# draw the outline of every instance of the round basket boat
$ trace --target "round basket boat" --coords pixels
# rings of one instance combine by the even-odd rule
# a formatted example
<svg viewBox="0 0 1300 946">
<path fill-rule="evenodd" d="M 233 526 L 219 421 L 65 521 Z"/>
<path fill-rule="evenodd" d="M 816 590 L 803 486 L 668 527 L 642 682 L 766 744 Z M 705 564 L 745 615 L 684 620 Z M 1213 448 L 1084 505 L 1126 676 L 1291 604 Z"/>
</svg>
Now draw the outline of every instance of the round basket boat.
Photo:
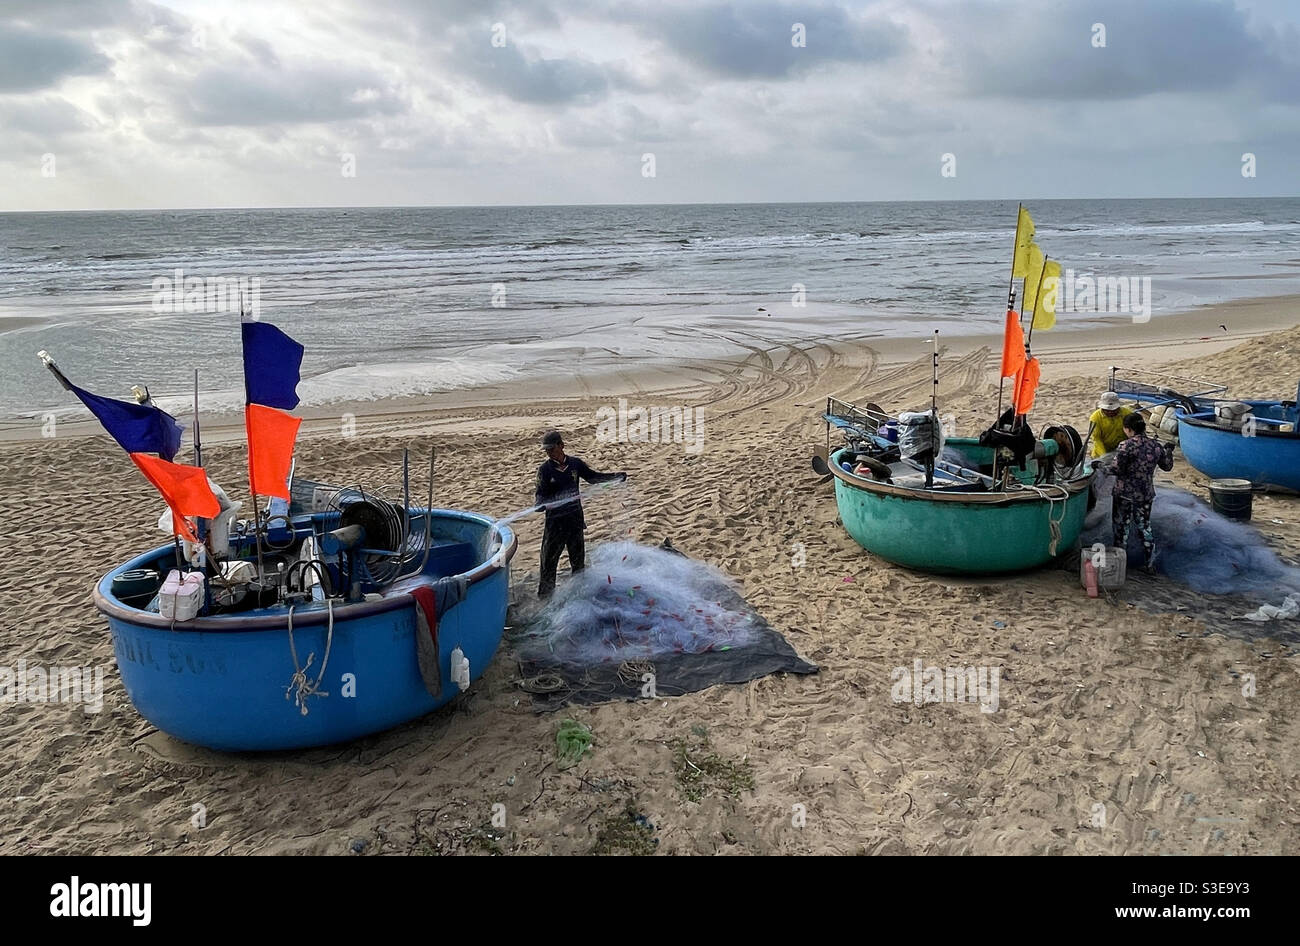
<svg viewBox="0 0 1300 946">
<path fill-rule="evenodd" d="M 1041 566 L 1071 548 L 1078 538 L 1086 515 L 1091 474 L 1050 486 L 1004 491 L 981 491 L 970 489 L 926 489 L 888 484 L 844 471 L 839 465 L 852 451 L 842 450 L 834 453 L 830 466 L 835 478 L 836 501 L 842 524 L 859 545 L 886 560 L 912 569 L 945 574 L 991 574 L 1021 571 Z"/>
<path fill-rule="evenodd" d="M 1288 407 L 1278 402 L 1245 402 L 1252 410 L 1254 423 L 1229 425 L 1216 420 L 1213 410 L 1178 414 L 1180 447 L 1185 458 L 1193 468 L 1213 479 L 1243 479 L 1257 486 L 1270 486 L 1300 492 L 1300 431 L 1296 430 L 1294 406 Z"/>
<path fill-rule="evenodd" d="M 510 562 L 518 546 L 513 530 L 484 515 L 456 510 L 431 510 L 429 554 L 421 572 L 359 602 L 317 601 L 199 617 L 181 624 L 113 595 L 114 579 L 133 569 L 168 569 L 175 553 L 172 545 L 161 546 L 118 567 L 103 578 L 95 591 L 95 603 L 109 622 L 116 658 L 129 697 L 139 714 L 161 730 L 187 742 L 226 751 L 297 749 L 346 741 L 402 724 L 437 709 L 461 691 L 453 678 L 452 653 L 458 651 L 468 663 L 470 681 L 480 677 L 497 651 L 505 626 Z M 440 579 L 455 579 L 456 601 L 437 616 L 435 634 L 441 693 L 431 695 L 417 660 L 418 605 L 413 593 L 420 586 L 447 589 Z M 294 675 L 300 667 L 307 681 L 320 680 L 319 689 L 297 705 Z M 294 528 L 303 535 L 310 534 L 315 516 L 295 520 Z"/>
</svg>

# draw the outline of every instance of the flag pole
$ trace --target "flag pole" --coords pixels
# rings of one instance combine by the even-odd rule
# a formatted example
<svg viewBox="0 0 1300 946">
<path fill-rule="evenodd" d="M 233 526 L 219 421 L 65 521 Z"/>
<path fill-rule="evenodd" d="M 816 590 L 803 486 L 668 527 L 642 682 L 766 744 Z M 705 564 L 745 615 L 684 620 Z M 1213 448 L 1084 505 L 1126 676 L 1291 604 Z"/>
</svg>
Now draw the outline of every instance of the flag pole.
<svg viewBox="0 0 1300 946">
<path fill-rule="evenodd" d="M 1044 255 L 1044 263 L 1039 275 L 1036 293 L 1035 312 L 1035 318 L 1031 320 L 1028 334 L 1026 338 L 1026 353 L 1028 355 L 1038 308 L 1041 304 L 1042 289 L 1046 271 L 1050 258 Z"/>
<path fill-rule="evenodd" d="M 196 467 L 203 469 L 199 409 L 199 369 L 195 368 L 194 373 L 193 406 L 193 444 L 194 458 Z M 196 517 L 195 526 L 197 536 L 202 544 L 205 551 L 202 555 L 200 570 L 206 573 L 208 562 L 206 551 L 207 528 L 204 520 L 200 517 Z M 202 614 L 208 614 L 212 607 L 210 582 L 204 581 L 204 600 Z"/>
<path fill-rule="evenodd" d="M 194 425 L 193 442 L 195 465 L 199 467 L 203 467 L 200 429 L 199 406 L 199 369 L 194 369 L 193 408 Z"/>
<path fill-rule="evenodd" d="M 1041 304 L 1042 287 L 1049 259 L 1045 254 L 1044 261 L 1038 279 L 1036 291 L 1034 318 L 1031 318 L 1028 333 L 1025 340 L 1025 355 L 1027 364 L 1032 355 L 1031 350 L 1031 342 L 1037 310 Z M 1018 382 L 1015 393 L 1015 402 L 1019 403 L 1020 390 L 1022 385 Z M 1022 424 L 1021 419 L 1024 415 L 1017 415 L 1017 430 Z M 1023 381 L 1023 375 L 1020 380 Z"/>
<path fill-rule="evenodd" d="M 938 429 L 937 401 L 938 373 L 938 350 L 939 330 L 935 329 L 933 335 L 931 413 L 932 417 L 931 436 L 931 447 L 929 453 L 929 459 L 926 464 L 926 487 L 930 488 L 933 484 L 933 472 L 937 461 Z"/>
<path fill-rule="evenodd" d="M 939 330 L 935 329 L 933 335 L 932 370 L 932 412 L 937 416 L 937 397 L 938 375 L 938 348 Z"/>
<path fill-rule="evenodd" d="M 1017 219 L 1015 234 L 1013 241 L 1013 250 L 1011 266 L 1011 275 L 1009 281 L 1007 311 L 1008 316 L 1014 311 L 1015 304 L 1014 273 L 1016 254 L 1018 244 L 1020 213 L 1023 208 L 1023 204 L 1018 202 Z M 1001 406 L 1005 379 L 1000 376 L 997 409 L 995 415 L 994 425 L 996 426 L 1001 415 Z"/>
<path fill-rule="evenodd" d="M 265 591 L 265 570 L 262 541 L 262 527 L 258 497 L 254 487 L 253 478 L 254 459 L 252 439 L 247 436 L 249 396 L 247 378 L 247 368 L 245 364 L 245 404 L 246 441 L 248 454 L 249 484 L 253 507 L 255 530 L 254 534 L 257 560 L 259 585 Z M 243 292 L 240 291 L 240 314 L 241 332 L 245 314 Z M 247 354 L 244 350 L 241 336 L 241 356 L 246 358 Z"/>
</svg>

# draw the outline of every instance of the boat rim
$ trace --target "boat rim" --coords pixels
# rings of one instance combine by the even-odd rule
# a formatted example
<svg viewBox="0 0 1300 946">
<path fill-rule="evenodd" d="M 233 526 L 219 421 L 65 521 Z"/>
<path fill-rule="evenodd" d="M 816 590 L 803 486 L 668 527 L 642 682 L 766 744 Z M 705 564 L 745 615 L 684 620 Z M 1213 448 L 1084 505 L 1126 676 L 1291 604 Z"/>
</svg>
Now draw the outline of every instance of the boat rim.
<svg viewBox="0 0 1300 946">
<path fill-rule="evenodd" d="M 1211 430 L 1237 437 L 1243 437 L 1241 430 L 1217 424 L 1211 416 L 1200 416 L 1209 412 L 1199 412 L 1195 415 L 1179 412 L 1176 414 L 1178 423 L 1206 430 Z M 1283 431 L 1272 428 L 1266 425 L 1257 425 L 1251 439 L 1256 438 L 1291 440 L 1300 439 L 1300 429 L 1289 431 Z"/>
<path fill-rule="evenodd" d="M 1056 482 L 1035 488 L 1026 487 L 1012 492 L 948 492 L 895 486 L 859 477 L 841 470 L 835 458 L 849 449 L 842 448 L 832 453 L 829 469 L 837 479 L 848 487 L 872 494 L 894 496 L 903 499 L 985 505 L 1008 505 L 1017 503 L 1059 501 L 1069 497 L 1057 496 L 1046 496 L 1036 490 L 1053 487 L 1064 488 L 1071 497 L 1089 488 L 1095 472 L 1090 467 L 1087 473 L 1064 483 Z"/>
<path fill-rule="evenodd" d="M 114 577 L 129 569 L 141 567 L 172 548 L 165 544 L 141 554 L 109 571 L 96 585 L 93 598 L 96 608 L 107 617 L 133 624 L 180 632 L 233 632 L 286 629 L 288 624 L 287 614 L 249 616 L 249 612 L 237 612 L 223 616 L 205 616 L 182 622 L 124 605 L 111 594 L 111 584 Z M 429 513 L 481 522 L 489 526 L 501 541 L 501 546 L 488 560 L 454 577 L 464 577 L 470 586 L 493 577 L 511 561 L 518 548 L 518 538 L 510 527 L 489 516 L 464 510 L 430 509 Z M 408 592 L 378 599 L 339 604 L 332 608 L 312 609 L 294 613 L 294 628 L 322 625 L 331 619 L 335 622 L 370 616 L 408 607 L 413 599 Z M 421 509 L 412 513 L 427 512 Z"/>
</svg>

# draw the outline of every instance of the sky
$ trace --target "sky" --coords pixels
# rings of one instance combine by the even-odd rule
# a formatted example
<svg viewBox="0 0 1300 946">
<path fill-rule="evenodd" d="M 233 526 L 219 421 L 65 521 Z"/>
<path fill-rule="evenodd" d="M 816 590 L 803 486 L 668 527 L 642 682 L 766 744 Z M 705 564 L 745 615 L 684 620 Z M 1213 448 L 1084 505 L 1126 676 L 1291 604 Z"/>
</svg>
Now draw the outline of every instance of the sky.
<svg viewBox="0 0 1300 946">
<path fill-rule="evenodd" d="M 1293 0 L 602 0 L 171 0 L 0 0 L 0 211 L 134 208 L 734 202 L 1300 195 L 1300 3 Z"/>
</svg>

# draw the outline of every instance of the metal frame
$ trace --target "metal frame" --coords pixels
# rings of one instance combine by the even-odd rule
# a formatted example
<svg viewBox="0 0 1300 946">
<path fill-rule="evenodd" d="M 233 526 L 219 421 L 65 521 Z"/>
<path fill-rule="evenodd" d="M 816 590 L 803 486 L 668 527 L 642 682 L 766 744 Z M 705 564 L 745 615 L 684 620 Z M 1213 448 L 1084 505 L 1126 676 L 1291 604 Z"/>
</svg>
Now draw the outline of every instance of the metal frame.
<svg viewBox="0 0 1300 946">
<path fill-rule="evenodd" d="M 1225 384 L 1217 385 L 1207 381 L 1143 369 L 1111 365 L 1108 390 L 1117 394 L 1129 396 L 1136 400 L 1152 399 L 1154 406 L 1185 400 L 1203 399 L 1218 400 L 1217 395 L 1225 394 L 1229 387 Z M 1129 382 L 1135 389 L 1122 391 L 1116 387 L 1117 381 L 1124 382 L 1126 378 L 1120 376 L 1121 371 L 1126 376 L 1135 376 L 1139 379 Z M 1174 391 L 1171 382 L 1175 384 L 1190 385 L 1201 390 L 1187 391 Z M 1152 381 L 1140 380 L 1146 377 Z"/>
</svg>

